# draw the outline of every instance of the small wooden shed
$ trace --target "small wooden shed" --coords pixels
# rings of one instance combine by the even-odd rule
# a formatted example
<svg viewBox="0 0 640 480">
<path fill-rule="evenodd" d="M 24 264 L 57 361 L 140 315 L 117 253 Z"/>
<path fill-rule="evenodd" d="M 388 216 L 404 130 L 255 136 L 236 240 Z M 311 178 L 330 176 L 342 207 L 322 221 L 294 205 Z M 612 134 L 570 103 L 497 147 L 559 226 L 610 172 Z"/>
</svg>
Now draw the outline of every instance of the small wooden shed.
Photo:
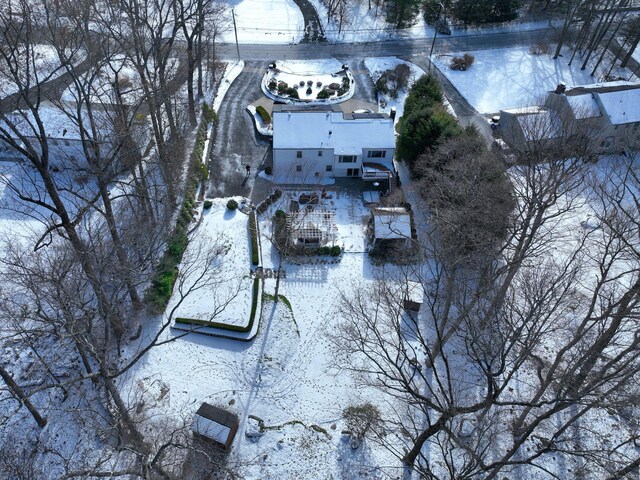
<svg viewBox="0 0 640 480">
<path fill-rule="evenodd" d="M 411 214 L 401 207 L 381 207 L 372 209 L 371 213 L 373 217 L 373 225 L 374 229 L 373 234 L 375 243 L 379 241 L 398 241 L 408 244 L 411 240 Z"/>
<path fill-rule="evenodd" d="M 239 421 L 237 415 L 225 410 L 206 403 L 203 403 L 197 411 L 194 417 L 191 428 L 195 436 L 211 443 L 215 446 L 224 450 L 229 450 L 237 432 L 239 425 Z"/>
<path fill-rule="evenodd" d="M 410 315 L 418 313 L 424 301 L 424 292 L 422 284 L 417 282 L 411 281 L 407 281 L 405 290 L 404 295 L 403 304 L 404 308 Z"/>
</svg>

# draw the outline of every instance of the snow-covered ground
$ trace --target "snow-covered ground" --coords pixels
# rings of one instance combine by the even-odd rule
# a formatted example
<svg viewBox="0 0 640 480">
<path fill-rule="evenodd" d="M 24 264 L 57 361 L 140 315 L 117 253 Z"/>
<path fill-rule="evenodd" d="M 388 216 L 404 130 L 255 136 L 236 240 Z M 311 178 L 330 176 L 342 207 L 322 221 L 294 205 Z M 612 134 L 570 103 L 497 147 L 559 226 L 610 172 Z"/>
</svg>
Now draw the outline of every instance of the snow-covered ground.
<svg viewBox="0 0 640 480">
<path fill-rule="evenodd" d="M 49 45 L 33 45 L 29 47 L 33 49 L 28 55 L 33 64 L 28 66 L 30 74 L 28 79 L 24 73 L 28 67 L 24 66 L 20 75 L 21 82 L 25 85 L 33 86 L 37 83 L 48 81 L 57 78 L 66 71 L 61 66 L 60 57 L 55 48 Z M 19 89 L 11 77 L 0 71 L 0 99 L 15 92 Z M 76 65 L 82 62 L 86 56 L 86 52 L 82 50 L 78 50 L 74 52 L 69 50 L 64 53 L 70 56 L 72 64 Z M 16 57 L 26 59 L 26 53 L 18 53 Z"/>
<path fill-rule="evenodd" d="M 99 104 L 116 103 L 114 87 L 113 87 L 116 77 L 120 85 L 120 91 L 122 100 L 127 104 L 135 104 L 143 96 L 140 78 L 131 61 L 125 58 L 124 55 L 117 55 L 97 67 L 88 71 L 83 77 L 91 80 L 92 89 L 91 94 L 91 102 Z M 77 92 L 75 87 L 71 85 L 62 92 L 61 100 L 66 101 L 77 101 Z M 172 67 L 174 70 L 177 66 L 177 62 L 171 60 Z"/>
<path fill-rule="evenodd" d="M 300 10 L 292 0 L 238 0 L 230 3 L 235 15 L 238 39 L 239 43 L 262 43 L 281 44 L 298 43 L 303 36 L 304 21 Z M 226 43 L 235 43 L 235 36 L 231 17 L 227 25 L 228 29 L 222 34 L 222 41 Z"/>
<path fill-rule="evenodd" d="M 529 47 L 517 47 L 515 48 L 497 49 L 467 52 L 475 57 L 473 65 L 466 71 L 456 71 L 448 69 L 452 57 L 461 56 L 464 52 L 440 53 L 434 60 L 438 67 L 469 102 L 481 113 L 494 113 L 500 110 L 538 104 L 546 96 L 546 92 L 554 89 L 560 81 L 570 86 L 594 83 L 599 80 L 589 75 L 589 69 L 580 70 L 581 62 L 577 58 L 570 67 L 567 62 L 571 54 L 570 50 L 563 50 L 563 56 L 556 60 L 552 60 L 552 54 L 532 55 L 529 51 Z"/>
<path fill-rule="evenodd" d="M 251 306 L 251 281 L 248 276 L 247 263 L 250 258 L 248 231 L 248 216 L 240 211 L 226 209 L 227 199 L 213 199 L 211 208 L 203 212 L 203 217 L 196 234 L 192 236 L 182 264 L 189 267 L 188 275 L 181 287 L 185 290 L 194 289 L 175 310 L 175 317 L 218 322 L 230 325 L 244 326 L 248 324 Z M 208 287 L 198 288 L 198 281 L 206 283 L 211 282 Z M 172 310 L 174 305 L 170 304 L 167 309 Z M 217 278 L 209 278 L 212 274 Z M 217 279 L 225 279 L 221 283 Z M 180 296 L 176 294 L 174 301 Z M 234 199 L 240 203 L 240 198 Z"/>
<path fill-rule="evenodd" d="M 250 344 L 192 334 L 151 350 L 138 367 L 135 382 L 151 383 L 158 379 L 171 388 L 166 403 L 158 407 L 171 416 L 191 415 L 204 401 L 222 406 L 238 413 L 242 423 L 231 454 L 232 464 L 254 463 L 240 471 L 244 478 L 314 478 L 364 478 L 368 473 L 378 478 L 382 466 L 394 469 L 400 465 L 384 450 L 368 445 L 354 452 L 343 435 L 342 410 L 349 405 L 370 401 L 384 411 L 388 406 L 383 404 L 379 393 L 354 389 L 353 379 L 335 364 L 336 348 L 330 340 L 342 319 L 338 306 L 340 292 L 349 293 L 363 285 L 371 284 L 382 268 L 372 266 L 366 253 L 364 231 L 369 214 L 361 199 L 344 191 L 331 191 L 323 207 L 336 212 L 337 234 L 336 243 L 346 250 L 338 263 L 330 257 L 308 257 L 305 262 L 284 262 L 279 293 L 289 299 L 291 310 L 283 300 L 276 304 L 267 297 L 263 305 L 259 335 Z M 246 247 L 246 232 L 241 230 L 240 219 L 228 218 L 214 207 L 194 235 L 204 237 L 203 231 L 222 230 L 235 244 L 225 257 L 240 275 L 249 271 L 250 261 Z M 264 269 L 277 269 L 278 255 L 270 241 L 271 223 L 269 219 L 277 208 L 287 209 L 288 202 L 298 198 L 301 192 L 285 191 L 282 199 L 259 217 Z M 282 426 L 260 434 L 255 420 L 249 419 L 248 415 L 259 417 L 266 426 Z M 275 280 L 267 277 L 264 288 L 266 294 L 275 294 Z M 294 420 L 303 423 L 283 425 Z M 245 432 L 256 434 L 251 439 Z M 167 338 L 177 334 L 167 332 Z"/>
</svg>

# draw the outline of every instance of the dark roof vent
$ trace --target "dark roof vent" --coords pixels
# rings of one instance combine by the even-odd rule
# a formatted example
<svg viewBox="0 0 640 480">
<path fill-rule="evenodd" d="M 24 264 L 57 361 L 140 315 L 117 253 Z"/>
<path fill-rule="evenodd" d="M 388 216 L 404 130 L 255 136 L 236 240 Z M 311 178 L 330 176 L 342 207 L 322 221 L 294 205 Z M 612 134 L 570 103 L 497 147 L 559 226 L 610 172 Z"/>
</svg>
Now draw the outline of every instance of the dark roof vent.
<svg viewBox="0 0 640 480">
<path fill-rule="evenodd" d="M 397 112 L 396 107 L 392 107 L 390 113 L 390 117 L 395 120 Z"/>
<path fill-rule="evenodd" d="M 555 90 L 555 93 L 558 94 L 564 94 L 566 90 L 566 85 L 564 82 L 560 82 L 557 86 Z"/>
</svg>

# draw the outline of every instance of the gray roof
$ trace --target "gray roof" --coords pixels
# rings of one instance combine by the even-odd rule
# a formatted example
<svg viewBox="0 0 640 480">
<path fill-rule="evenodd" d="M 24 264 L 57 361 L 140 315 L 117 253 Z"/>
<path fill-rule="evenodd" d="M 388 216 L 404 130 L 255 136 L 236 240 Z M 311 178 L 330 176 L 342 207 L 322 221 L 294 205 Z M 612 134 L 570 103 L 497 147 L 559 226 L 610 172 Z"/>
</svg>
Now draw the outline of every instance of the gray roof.
<svg viewBox="0 0 640 480">
<path fill-rule="evenodd" d="M 207 419 L 212 420 L 220 424 L 225 426 L 232 427 L 238 425 L 239 421 L 238 416 L 230 412 L 204 402 L 197 411 L 196 414 Z"/>
</svg>

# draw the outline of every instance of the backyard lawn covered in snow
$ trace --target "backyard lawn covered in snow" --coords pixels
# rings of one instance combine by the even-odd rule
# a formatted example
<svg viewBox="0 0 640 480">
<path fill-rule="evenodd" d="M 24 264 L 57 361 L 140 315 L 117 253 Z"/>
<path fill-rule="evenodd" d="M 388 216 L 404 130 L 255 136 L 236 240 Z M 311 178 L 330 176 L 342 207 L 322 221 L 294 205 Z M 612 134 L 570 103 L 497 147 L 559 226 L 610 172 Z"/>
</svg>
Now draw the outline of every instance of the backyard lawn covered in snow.
<svg viewBox="0 0 640 480">
<path fill-rule="evenodd" d="M 192 334 L 151 350 L 138 367 L 135 378 L 146 385 L 159 381 L 168 386 L 170 394 L 158 408 L 172 412 L 173 417 L 189 417 L 204 401 L 235 411 L 240 416 L 240 427 L 230 459 L 235 464 L 255 464 L 239 469 L 246 478 L 342 478 L 346 472 L 361 478 L 397 462 L 381 447 L 364 446 L 353 452 L 343 431 L 342 410 L 347 406 L 368 401 L 375 403 L 384 412 L 388 407 L 377 392 L 354 387 L 354 380 L 335 360 L 337 353 L 331 338 L 337 333 L 343 317 L 339 310 L 341 293 L 348 294 L 365 285 L 370 285 L 383 273 L 383 267 L 372 266 L 365 251 L 365 232 L 369 214 L 359 195 L 332 189 L 319 207 L 335 212 L 336 232 L 334 243 L 343 247 L 344 252 L 339 260 L 329 256 L 312 256 L 284 261 L 278 303 L 273 302 L 276 280 L 270 277 L 264 280 L 265 295 L 261 313 L 259 333 L 251 343 Z M 224 256 L 230 267 L 225 277 L 232 279 L 234 275 L 248 274 L 250 267 L 246 231 L 242 229 L 240 211 L 229 219 L 222 210 L 223 201 L 219 198 L 192 237 L 208 238 L 215 231 L 222 232 L 231 248 Z M 259 218 L 264 269 L 277 269 L 279 262 L 278 254 L 271 242 L 271 217 L 277 209 L 288 209 L 287 204 L 304 192 L 285 191 L 283 197 Z M 214 292 L 205 290 L 197 293 L 193 306 L 204 305 Z M 165 333 L 167 339 L 184 333 L 173 330 Z M 239 302 L 231 305 L 229 311 L 239 311 Z M 271 428 L 261 432 L 259 423 Z"/>
</svg>

